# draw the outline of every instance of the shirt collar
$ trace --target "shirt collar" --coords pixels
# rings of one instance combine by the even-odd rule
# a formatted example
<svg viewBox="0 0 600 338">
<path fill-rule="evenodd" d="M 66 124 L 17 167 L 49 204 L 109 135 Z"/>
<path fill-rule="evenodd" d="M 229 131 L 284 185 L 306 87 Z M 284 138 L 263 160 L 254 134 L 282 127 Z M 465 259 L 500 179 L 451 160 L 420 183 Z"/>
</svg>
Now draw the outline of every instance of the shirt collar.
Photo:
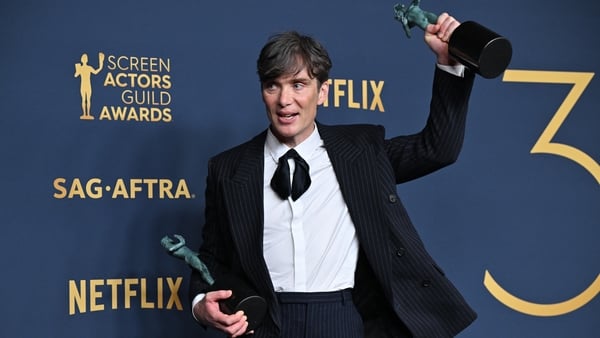
<svg viewBox="0 0 600 338">
<path fill-rule="evenodd" d="M 318 131 L 317 124 L 309 137 L 294 148 L 299 154 L 303 158 L 307 161 L 312 157 L 314 153 L 319 147 L 323 146 L 323 142 Z M 270 128 L 268 128 L 265 146 L 265 154 L 272 158 L 275 163 L 277 163 L 280 157 L 288 151 L 291 148 L 279 141 L 272 132 Z"/>
</svg>

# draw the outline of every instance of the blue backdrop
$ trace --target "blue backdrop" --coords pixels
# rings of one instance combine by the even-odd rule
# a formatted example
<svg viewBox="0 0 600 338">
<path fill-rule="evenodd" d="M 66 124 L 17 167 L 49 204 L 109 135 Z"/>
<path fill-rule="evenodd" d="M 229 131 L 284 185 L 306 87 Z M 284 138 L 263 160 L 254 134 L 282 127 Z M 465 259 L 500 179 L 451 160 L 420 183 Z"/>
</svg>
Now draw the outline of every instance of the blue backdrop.
<svg viewBox="0 0 600 338">
<path fill-rule="evenodd" d="M 198 248 L 202 226 L 207 158 L 252 136 L 267 127 L 254 64 L 260 48 L 272 33 L 293 29 L 315 36 L 326 45 L 334 62 L 329 100 L 317 117 L 324 123 L 370 123 L 386 125 L 388 135 L 417 132 L 425 123 L 435 59 L 415 29 L 410 40 L 393 17 L 394 1 L 178 1 L 66 1 L 17 0 L 0 2 L 0 148 L 2 186 L 0 220 L 4 234 L 0 254 L 3 275 L 0 291 L 0 337 L 218 337 L 214 331 L 206 331 L 192 321 L 187 297 L 188 267 L 165 254 L 158 241 L 166 234 L 184 234 L 191 248 Z M 597 2 L 529 1 L 423 0 L 422 8 L 438 13 L 448 11 L 460 20 L 476 20 L 510 39 L 515 53 L 507 71 L 496 79 L 477 78 L 471 101 L 465 145 L 457 164 L 427 177 L 397 188 L 431 252 L 477 311 L 480 318 L 459 337 L 597 337 L 600 329 L 599 163 L 600 88 L 594 76 L 599 67 L 600 49 L 593 24 L 600 9 Z M 89 116 L 82 104 L 82 94 L 91 96 Z"/>
</svg>

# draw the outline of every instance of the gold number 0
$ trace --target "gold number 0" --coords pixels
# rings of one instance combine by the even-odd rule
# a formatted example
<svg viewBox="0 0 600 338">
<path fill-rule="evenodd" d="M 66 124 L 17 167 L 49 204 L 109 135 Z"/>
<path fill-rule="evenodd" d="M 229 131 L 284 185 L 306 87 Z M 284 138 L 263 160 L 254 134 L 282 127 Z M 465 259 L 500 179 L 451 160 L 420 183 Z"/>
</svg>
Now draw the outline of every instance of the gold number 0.
<svg viewBox="0 0 600 338">
<path fill-rule="evenodd" d="M 552 139 L 593 77 L 595 73 L 570 72 L 532 71 L 516 70 L 505 70 L 503 81 L 510 82 L 552 83 L 557 84 L 572 84 L 573 87 L 531 150 L 531 153 L 544 153 L 558 155 L 574 161 L 586 169 L 596 180 L 600 185 L 600 165 L 591 157 L 579 149 L 565 144 L 553 143 Z M 600 293 L 600 273 L 596 278 L 594 282 L 578 295 L 566 301 L 550 304 L 543 304 L 528 302 L 509 293 L 499 285 L 488 270 L 486 270 L 483 283 L 490 293 L 503 304 L 514 310 L 533 316 L 559 316 L 576 310 L 582 307 Z"/>
</svg>

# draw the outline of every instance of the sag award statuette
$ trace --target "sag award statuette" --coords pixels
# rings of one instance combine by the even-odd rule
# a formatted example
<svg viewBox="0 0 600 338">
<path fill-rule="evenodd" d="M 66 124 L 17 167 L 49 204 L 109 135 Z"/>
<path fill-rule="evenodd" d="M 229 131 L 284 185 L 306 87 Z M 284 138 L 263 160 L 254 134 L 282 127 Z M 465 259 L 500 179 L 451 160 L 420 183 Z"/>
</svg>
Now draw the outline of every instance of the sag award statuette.
<svg viewBox="0 0 600 338">
<path fill-rule="evenodd" d="M 266 301 L 255 293 L 251 288 L 239 279 L 235 278 L 223 278 L 215 281 L 206 266 L 200 259 L 197 253 L 185 246 L 185 240 L 182 236 L 175 234 L 176 242 L 168 236 L 161 238 L 161 244 L 167 251 L 170 255 L 184 260 L 192 268 L 199 272 L 206 283 L 210 285 L 209 291 L 224 290 L 232 290 L 232 296 L 220 302 L 220 308 L 223 313 L 232 314 L 238 311 L 243 311 L 247 318 L 248 324 L 248 331 L 252 330 L 259 326 L 265 316 L 267 309 Z"/>
<path fill-rule="evenodd" d="M 510 42 L 505 38 L 477 23 L 472 21 L 466 21 L 458 26 L 451 35 L 448 45 L 450 54 L 461 63 L 485 78 L 494 78 L 501 74 L 507 68 L 512 56 L 512 48 Z M 424 31 L 429 23 L 436 24 L 438 16 L 432 13 L 424 11 L 419 7 L 420 0 L 413 0 L 409 6 L 398 4 L 394 5 L 395 15 L 395 19 L 401 22 L 408 37 L 410 38 L 410 29 L 416 25 Z"/>
</svg>

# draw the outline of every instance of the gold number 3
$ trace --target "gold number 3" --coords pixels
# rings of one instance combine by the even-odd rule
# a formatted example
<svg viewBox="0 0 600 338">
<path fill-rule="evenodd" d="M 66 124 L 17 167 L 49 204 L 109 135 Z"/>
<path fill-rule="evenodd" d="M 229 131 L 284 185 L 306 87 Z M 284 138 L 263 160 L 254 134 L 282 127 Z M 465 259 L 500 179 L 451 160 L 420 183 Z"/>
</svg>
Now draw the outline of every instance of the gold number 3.
<svg viewBox="0 0 600 338">
<path fill-rule="evenodd" d="M 541 153 L 552 154 L 564 157 L 577 163 L 587 170 L 596 180 L 600 185 L 600 165 L 591 157 L 579 149 L 565 144 L 551 142 L 554 136 L 567 117 L 571 110 L 593 78 L 595 73 L 510 70 L 506 70 L 502 81 L 509 82 L 548 83 L 561 84 L 573 84 L 572 88 L 543 132 L 531 150 L 531 153 Z M 600 293 L 600 273 L 596 278 L 583 292 L 568 300 L 551 304 L 545 304 L 533 303 L 514 296 L 499 285 L 488 270 L 486 270 L 483 283 L 490 293 L 503 304 L 514 310 L 533 316 L 559 316 L 576 310 L 582 307 Z"/>
</svg>

